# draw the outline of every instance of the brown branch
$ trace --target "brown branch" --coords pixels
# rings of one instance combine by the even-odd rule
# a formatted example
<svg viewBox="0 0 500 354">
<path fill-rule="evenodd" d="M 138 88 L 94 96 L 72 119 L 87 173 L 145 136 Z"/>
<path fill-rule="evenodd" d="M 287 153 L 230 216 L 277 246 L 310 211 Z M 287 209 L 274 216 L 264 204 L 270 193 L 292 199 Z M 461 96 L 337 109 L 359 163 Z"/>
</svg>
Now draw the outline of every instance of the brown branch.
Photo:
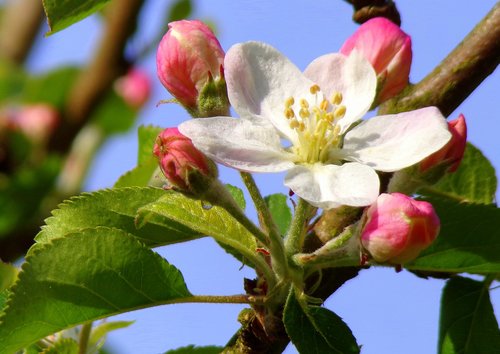
<svg viewBox="0 0 500 354">
<path fill-rule="evenodd" d="M 92 112 L 106 92 L 117 78 L 125 73 L 128 68 L 128 64 L 124 59 L 123 54 L 128 38 L 135 31 L 137 16 L 145 0 L 120 0 L 111 2 L 106 9 L 106 22 L 104 33 L 94 58 L 78 77 L 69 95 L 64 113 L 65 119 L 52 138 L 49 147 L 51 151 L 66 153 L 78 132 L 90 118 Z"/>
<path fill-rule="evenodd" d="M 400 26 L 401 22 L 401 18 L 394 1 L 390 0 L 344 0 L 354 6 L 353 20 L 357 23 L 361 24 L 367 21 L 372 18 L 377 17 L 384 17 L 390 20 L 399 26 Z"/>
<path fill-rule="evenodd" d="M 0 57 L 19 64 L 23 62 L 28 55 L 43 19 L 43 9 L 41 0 L 14 0 L 7 3 L 4 9 L 0 23 Z"/>
<path fill-rule="evenodd" d="M 497 3 L 486 16 L 469 34 L 430 74 L 417 84 L 409 87 L 398 96 L 385 103 L 379 110 L 382 114 L 403 112 L 429 106 L 437 106 L 445 116 L 450 115 L 475 89 L 481 82 L 493 72 L 500 62 L 500 3 Z"/>
</svg>

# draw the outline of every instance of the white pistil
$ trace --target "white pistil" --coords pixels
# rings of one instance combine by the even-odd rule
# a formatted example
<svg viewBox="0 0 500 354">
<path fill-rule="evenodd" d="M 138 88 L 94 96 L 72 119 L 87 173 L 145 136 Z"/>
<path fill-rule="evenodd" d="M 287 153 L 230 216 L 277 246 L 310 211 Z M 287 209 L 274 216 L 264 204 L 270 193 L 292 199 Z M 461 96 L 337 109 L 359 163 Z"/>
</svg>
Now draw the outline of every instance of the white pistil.
<svg viewBox="0 0 500 354">
<path fill-rule="evenodd" d="M 340 128 L 336 123 L 346 114 L 346 107 L 341 105 L 343 98 L 341 92 L 335 92 L 330 100 L 323 98 L 319 85 L 314 85 L 310 87 L 310 92 L 315 96 L 313 105 L 304 98 L 300 98 L 297 115 L 293 107 L 296 101 L 294 97 L 290 97 L 284 101 L 284 115 L 289 121 L 289 126 L 297 132 L 298 140 L 298 144 L 292 148 L 299 157 L 300 162 L 307 163 L 326 162 L 329 158 L 329 151 L 333 148 L 338 147 L 341 141 L 340 132 Z"/>
</svg>

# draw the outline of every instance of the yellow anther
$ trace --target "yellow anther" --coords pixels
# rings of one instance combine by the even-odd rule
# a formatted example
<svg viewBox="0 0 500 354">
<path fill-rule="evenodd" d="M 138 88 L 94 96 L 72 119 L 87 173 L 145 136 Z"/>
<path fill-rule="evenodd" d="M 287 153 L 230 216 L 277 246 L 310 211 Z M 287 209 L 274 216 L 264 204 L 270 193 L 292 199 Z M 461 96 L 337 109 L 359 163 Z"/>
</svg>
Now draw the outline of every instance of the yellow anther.
<svg viewBox="0 0 500 354">
<path fill-rule="evenodd" d="M 299 112 L 299 116 L 304 119 L 310 116 L 310 111 L 306 108 L 301 108 Z"/>
<path fill-rule="evenodd" d="M 294 119 L 290 121 L 290 127 L 293 129 L 297 128 L 298 126 L 299 128 L 299 122 L 295 119 Z"/>
<path fill-rule="evenodd" d="M 340 126 L 338 125 L 336 125 L 333 130 L 333 134 L 334 136 L 338 136 L 340 132 Z"/>
<path fill-rule="evenodd" d="M 305 109 L 309 108 L 309 104 L 307 100 L 302 98 L 300 101 L 300 106 L 303 108 L 307 108 Z"/>
<path fill-rule="evenodd" d="M 290 108 L 294 103 L 295 102 L 293 97 L 289 97 L 285 102 L 285 106 L 286 108 Z"/>
<path fill-rule="evenodd" d="M 311 94 L 315 94 L 320 91 L 320 87 L 316 84 L 312 85 L 310 88 L 310 92 Z"/>
<path fill-rule="evenodd" d="M 326 118 L 327 122 L 332 123 L 334 120 L 334 114 L 331 112 L 327 113 L 325 116 L 325 120 Z"/>
<path fill-rule="evenodd" d="M 302 122 L 300 122 L 298 128 L 299 126 L 299 129 L 302 133 L 305 129 L 305 124 Z"/>
<path fill-rule="evenodd" d="M 284 114 L 287 119 L 291 119 L 295 117 L 295 115 L 294 111 L 290 108 L 289 107 L 285 109 Z"/>
<path fill-rule="evenodd" d="M 338 105 L 342 102 L 343 98 L 342 93 L 338 92 L 334 92 L 331 99 L 332 104 Z"/>
<path fill-rule="evenodd" d="M 334 112 L 334 117 L 338 119 L 338 118 L 342 118 L 345 115 L 346 111 L 346 107 L 343 105 L 341 105 L 336 108 Z"/>
<path fill-rule="evenodd" d="M 326 111 L 328 107 L 329 103 L 328 100 L 324 99 L 323 100 L 320 104 L 320 108 L 322 111 Z"/>
</svg>

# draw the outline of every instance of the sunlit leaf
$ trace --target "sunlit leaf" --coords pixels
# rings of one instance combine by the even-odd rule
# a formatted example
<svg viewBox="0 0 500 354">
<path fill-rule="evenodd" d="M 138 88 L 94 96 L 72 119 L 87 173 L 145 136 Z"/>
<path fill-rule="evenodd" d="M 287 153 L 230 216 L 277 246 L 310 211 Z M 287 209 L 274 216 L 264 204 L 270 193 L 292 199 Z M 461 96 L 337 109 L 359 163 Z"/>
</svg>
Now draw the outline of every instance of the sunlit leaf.
<svg viewBox="0 0 500 354">
<path fill-rule="evenodd" d="M 164 353 L 165 354 L 219 354 L 224 349 L 221 347 L 211 346 L 199 347 L 198 347 L 191 345 L 189 346 L 188 346 L 172 350 L 170 350 Z"/>
<path fill-rule="evenodd" d="M 292 218 L 292 214 L 290 209 L 287 203 L 288 197 L 283 194 L 277 193 L 265 197 L 265 201 L 281 235 L 285 235 L 287 232 L 291 222 Z"/>
</svg>

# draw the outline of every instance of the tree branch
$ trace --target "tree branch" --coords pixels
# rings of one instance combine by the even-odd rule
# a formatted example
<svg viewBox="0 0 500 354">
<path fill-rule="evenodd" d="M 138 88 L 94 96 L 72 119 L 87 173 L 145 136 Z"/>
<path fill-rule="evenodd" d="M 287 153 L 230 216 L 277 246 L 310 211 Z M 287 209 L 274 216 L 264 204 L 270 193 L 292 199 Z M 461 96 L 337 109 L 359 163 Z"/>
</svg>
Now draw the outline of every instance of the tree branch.
<svg viewBox="0 0 500 354">
<path fill-rule="evenodd" d="M 106 23 L 104 33 L 94 58 L 78 77 L 69 95 L 64 114 L 65 119 L 50 141 L 49 150 L 61 153 L 66 153 L 78 132 L 90 118 L 93 110 L 116 79 L 125 73 L 129 65 L 124 59 L 123 54 L 129 36 L 135 31 L 137 16 L 145 0 L 121 0 L 111 2 L 106 9 Z"/>
<path fill-rule="evenodd" d="M 0 57 L 19 64 L 23 62 L 27 56 L 38 31 L 43 18 L 43 11 L 42 2 L 38 0 L 13 0 L 6 4 L 0 23 Z"/>
<path fill-rule="evenodd" d="M 481 82 L 493 72 L 500 62 L 500 3 L 497 3 L 486 16 L 470 33 L 430 74 L 417 84 L 407 88 L 398 96 L 388 101 L 381 106 L 379 113 L 383 114 L 403 112 L 429 106 L 437 106 L 445 116 L 450 115 L 474 90 Z"/>
<path fill-rule="evenodd" d="M 400 15 L 393 0 L 343 0 L 349 3 L 354 6 L 353 20 L 357 23 L 361 24 L 367 21 L 372 18 L 377 17 L 384 17 L 390 20 L 400 27 L 401 21 Z"/>
</svg>

